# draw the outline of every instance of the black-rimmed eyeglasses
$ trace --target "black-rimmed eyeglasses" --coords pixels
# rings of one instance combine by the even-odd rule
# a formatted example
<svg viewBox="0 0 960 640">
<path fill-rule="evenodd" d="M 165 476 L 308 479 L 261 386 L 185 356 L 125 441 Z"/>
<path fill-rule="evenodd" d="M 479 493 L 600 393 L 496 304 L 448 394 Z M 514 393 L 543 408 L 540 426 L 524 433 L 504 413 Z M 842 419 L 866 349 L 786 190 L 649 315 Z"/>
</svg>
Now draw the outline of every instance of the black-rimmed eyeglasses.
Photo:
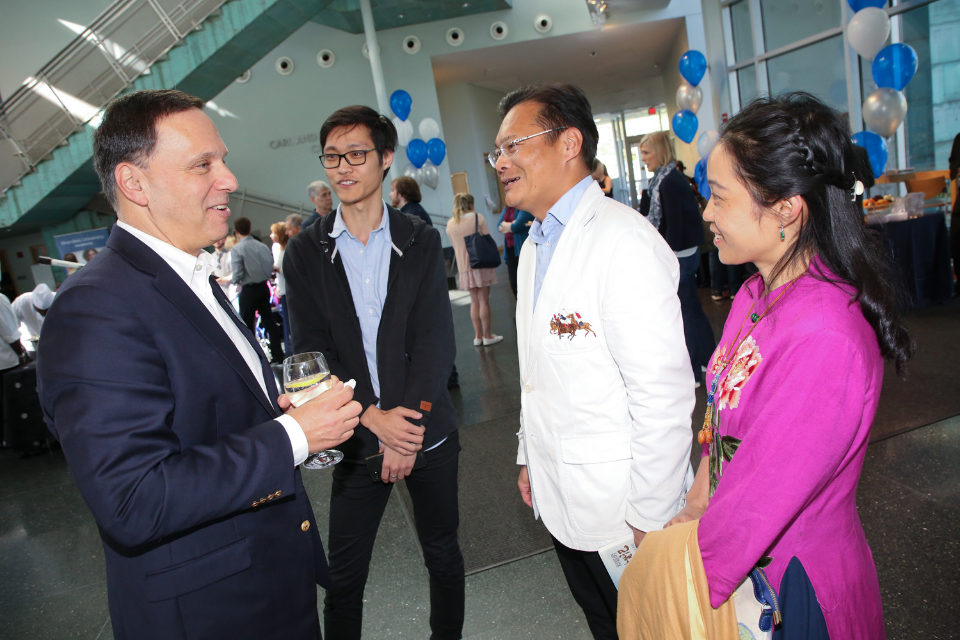
<svg viewBox="0 0 960 640">
<path fill-rule="evenodd" d="M 325 154 L 319 156 L 323 167 L 327 169 L 334 169 L 340 166 L 341 158 L 345 159 L 349 165 L 354 166 L 364 165 L 366 158 L 366 154 L 377 149 L 368 149 L 366 150 L 352 150 L 342 154 L 335 154 L 331 153 Z"/>
<path fill-rule="evenodd" d="M 518 144 L 529 139 L 537 137 L 554 131 L 567 129 L 565 126 L 555 128 L 537 133 L 532 135 L 506 142 L 499 146 L 500 147 L 488 154 L 488 162 L 495 168 L 499 159 L 502 155 L 508 158 L 515 156 L 518 151 Z"/>
</svg>

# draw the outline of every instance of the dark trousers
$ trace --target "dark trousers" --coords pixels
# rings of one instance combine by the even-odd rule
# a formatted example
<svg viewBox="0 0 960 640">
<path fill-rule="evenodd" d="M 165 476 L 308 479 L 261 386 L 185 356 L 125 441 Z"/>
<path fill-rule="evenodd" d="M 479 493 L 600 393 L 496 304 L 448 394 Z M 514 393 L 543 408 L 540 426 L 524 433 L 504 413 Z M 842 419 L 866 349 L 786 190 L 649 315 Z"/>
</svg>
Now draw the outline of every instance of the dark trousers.
<svg viewBox="0 0 960 640">
<path fill-rule="evenodd" d="M 293 355 L 292 340 L 292 335 L 290 329 L 288 308 L 287 305 L 286 295 L 280 296 L 280 312 L 282 320 L 283 336 L 283 342 L 285 350 L 285 355 L 288 357 Z"/>
<path fill-rule="evenodd" d="M 680 300 L 686 346 L 688 351 L 696 380 L 702 381 L 702 373 L 701 368 L 706 366 L 716 346 L 715 340 L 712 329 L 704 311 L 697 293 L 696 274 L 700 263 L 700 252 L 698 247 L 694 254 L 683 258 L 679 258 L 680 276 L 678 290 L 678 296 Z"/>
<path fill-rule="evenodd" d="M 719 295 L 725 290 L 729 291 L 732 296 L 736 294 L 742 284 L 744 277 L 744 265 L 725 265 L 720 261 L 718 250 L 714 248 L 709 255 L 709 261 L 711 288 L 713 293 Z"/>
<path fill-rule="evenodd" d="M 463 631 L 465 593 L 464 564 L 457 538 L 459 521 L 457 473 L 460 447 L 458 434 L 455 430 L 443 444 L 426 453 L 428 464 L 403 480 L 412 498 L 417 531 L 429 576 L 431 609 L 430 614 L 431 640 L 459 640 Z M 365 464 L 345 462 L 334 467 L 330 509 L 328 556 L 333 585 L 326 593 L 324 604 L 324 635 L 327 640 L 353 640 L 361 638 L 363 595 L 376 534 L 393 485 L 371 481 Z"/>
<path fill-rule="evenodd" d="M 241 319 L 251 331 L 255 331 L 255 312 L 259 313 L 261 321 L 270 341 L 271 361 L 279 363 L 283 361 L 282 341 L 283 342 L 282 330 L 276 322 L 271 307 L 269 289 L 266 282 L 242 285 L 239 297 L 239 307 Z"/>
<path fill-rule="evenodd" d="M 960 198 L 959 196 L 951 218 L 951 249 L 954 273 L 959 284 L 955 286 L 955 294 L 960 296 Z"/>
<path fill-rule="evenodd" d="M 589 627 L 595 640 L 617 640 L 617 602 L 618 592 L 600 558 L 599 553 L 576 550 L 567 547 L 551 536 L 563 571 L 574 598 L 585 614 Z"/>
<path fill-rule="evenodd" d="M 512 255 L 515 249 L 509 249 L 505 248 L 507 269 L 510 285 L 516 300 L 518 292 L 517 276 L 519 261 L 519 256 Z"/>
</svg>

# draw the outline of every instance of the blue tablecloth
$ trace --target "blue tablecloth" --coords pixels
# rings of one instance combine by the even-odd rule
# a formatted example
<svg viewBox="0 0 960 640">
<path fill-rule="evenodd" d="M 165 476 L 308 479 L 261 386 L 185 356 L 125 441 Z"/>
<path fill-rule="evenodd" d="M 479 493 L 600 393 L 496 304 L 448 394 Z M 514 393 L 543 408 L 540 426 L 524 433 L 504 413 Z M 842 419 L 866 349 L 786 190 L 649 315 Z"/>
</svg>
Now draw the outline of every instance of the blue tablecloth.
<svg viewBox="0 0 960 640">
<path fill-rule="evenodd" d="M 950 244 L 944 214 L 936 213 L 896 222 L 886 222 L 871 226 L 881 232 L 886 250 L 892 257 L 898 268 L 907 291 L 912 299 L 914 307 L 923 307 L 933 303 L 947 302 L 953 295 L 954 281 L 950 263 Z"/>
</svg>

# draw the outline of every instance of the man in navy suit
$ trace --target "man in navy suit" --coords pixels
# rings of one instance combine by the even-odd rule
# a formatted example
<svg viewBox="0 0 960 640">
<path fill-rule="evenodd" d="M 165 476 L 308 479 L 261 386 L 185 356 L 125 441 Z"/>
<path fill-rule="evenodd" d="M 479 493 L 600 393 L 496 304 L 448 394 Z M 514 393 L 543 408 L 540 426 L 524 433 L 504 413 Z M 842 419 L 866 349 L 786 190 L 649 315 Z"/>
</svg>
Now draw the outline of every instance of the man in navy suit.
<svg viewBox="0 0 960 640">
<path fill-rule="evenodd" d="M 109 606 L 116 639 L 244 638 L 320 638 L 315 585 L 328 586 L 329 574 L 312 510 L 297 467 L 309 453 L 335 446 L 351 436 L 361 410 L 350 389 L 338 381 L 332 390 L 296 409 L 281 395 L 264 355 L 211 276 L 217 261 L 202 249 L 228 234 L 229 195 L 238 185 L 225 163 L 226 149 L 201 100 L 177 91 L 135 91 L 110 104 L 94 139 L 94 163 L 106 195 L 119 217 L 105 249 L 62 287 L 46 319 L 38 360 L 38 385 L 47 424 L 62 446 L 73 476 L 98 525 L 105 552 Z"/>
</svg>

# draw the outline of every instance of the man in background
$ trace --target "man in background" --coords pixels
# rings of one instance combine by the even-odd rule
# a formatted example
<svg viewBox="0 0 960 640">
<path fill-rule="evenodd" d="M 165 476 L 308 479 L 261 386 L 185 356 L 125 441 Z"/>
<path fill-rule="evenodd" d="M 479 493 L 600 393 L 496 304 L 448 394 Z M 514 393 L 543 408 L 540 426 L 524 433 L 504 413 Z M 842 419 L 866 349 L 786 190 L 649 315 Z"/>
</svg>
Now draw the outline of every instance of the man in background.
<svg viewBox="0 0 960 640">
<path fill-rule="evenodd" d="M 40 335 L 45 316 L 54 299 L 55 295 L 45 283 L 39 283 L 33 291 L 22 294 L 13 301 L 12 307 L 20 326 L 21 342 L 23 348 L 31 359 L 36 356 L 32 339 Z"/>
<path fill-rule="evenodd" d="M 299 214 L 290 214 L 285 219 L 285 224 L 286 234 L 288 238 L 291 238 L 298 234 L 302 230 L 304 222 L 303 217 Z"/>
<path fill-rule="evenodd" d="M 318 180 L 311 183 L 307 188 L 308 196 L 315 207 L 315 211 L 310 214 L 303 220 L 301 228 L 306 229 L 333 210 L 333 199 L 331 190 L 328 184 L 323 181 Z"/>
<path fill-rule="evenodd" d="M 284 358 L 282 329 L 277 323 L 272 311 L 269 288 L 267 282 L 273 274 L 273 257 L 270 249 L 263 243 L 251 237 L 251 220 L 242 216 L 235 221 L 234 226 L 237 243 L 229 252 L 232 268 L 232 283 L 241 287 L 238 301 L 241 319 L 252 332 L 255 328 L 256 318 L 255 313 L 259 313 L 261 325 L 268 335 L 271 354 L 271 364 L 281 364 Z"/>
<path fill-rule="evenodd" d="M 419 216 L 429 227 L 434 225 L 429 215 L 420 204 L 422 198 L 419 186 L 415 180 L 407 176 L 403 176 L 393 181 L 390 192 L 391 204 L 404 213 Z"/>
</svg>

